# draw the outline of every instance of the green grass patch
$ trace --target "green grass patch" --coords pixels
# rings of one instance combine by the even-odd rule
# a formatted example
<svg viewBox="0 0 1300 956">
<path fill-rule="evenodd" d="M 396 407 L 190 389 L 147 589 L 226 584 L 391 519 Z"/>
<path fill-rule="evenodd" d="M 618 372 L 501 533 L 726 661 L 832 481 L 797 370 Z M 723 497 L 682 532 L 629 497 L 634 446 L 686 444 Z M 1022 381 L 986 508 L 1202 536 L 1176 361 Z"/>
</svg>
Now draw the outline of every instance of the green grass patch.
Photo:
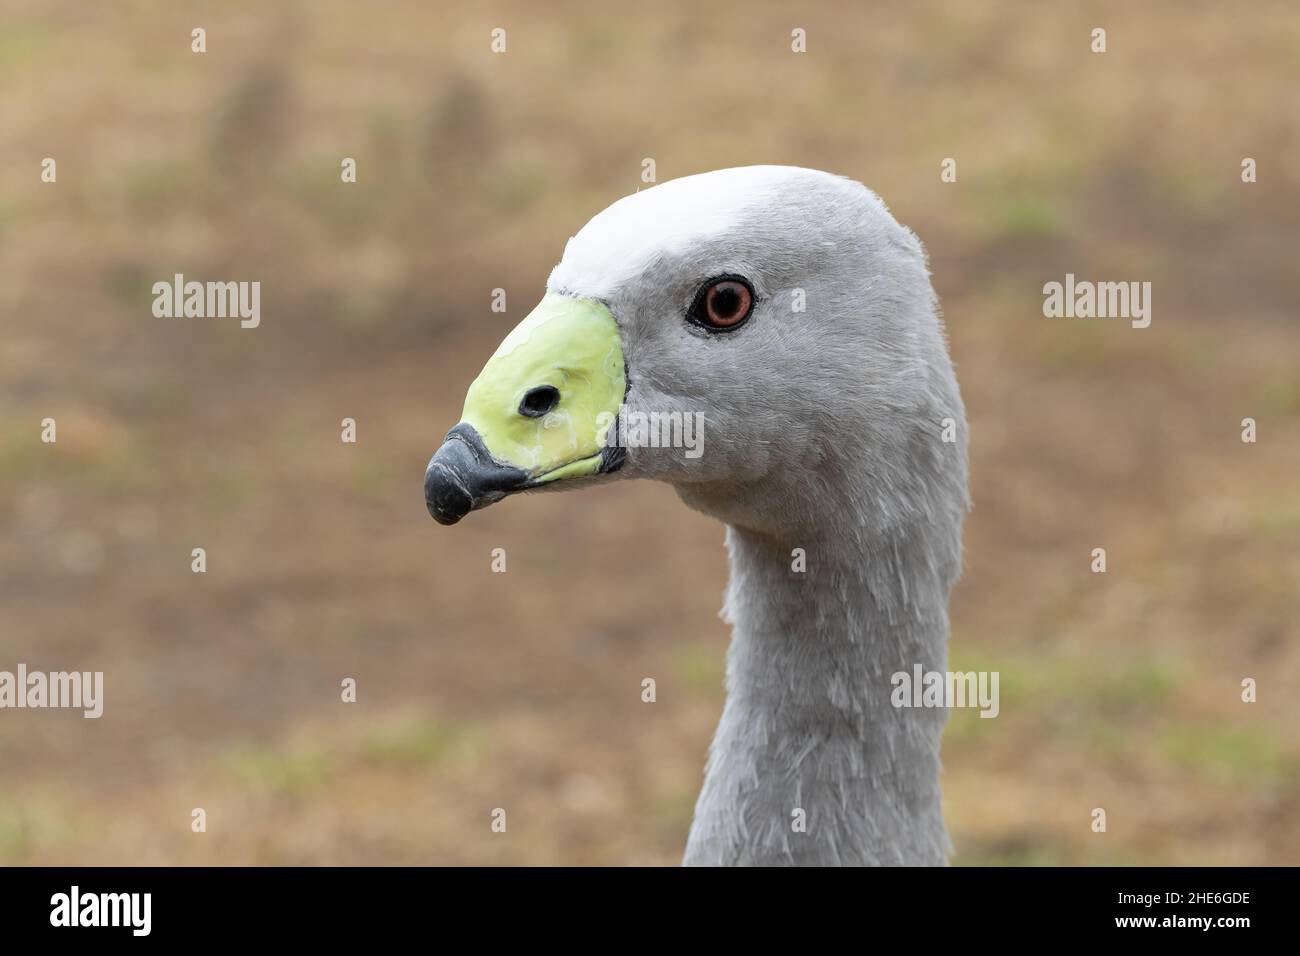
<svg viewBox="0 0 1300 956">
<path fill-rule="evenodd" d="M 328 753 L 311 748 L 296 750 L 276 750 L 252 746 L 239 748 L 227 755 L 224 761 L 224 770 L 239 783 L 277 796 L 300 797 L 317 792 L 328 784 L 334 776 L 333 760 Z"/>
<path fill-rule="evenodd" d="M 371 733 L 362 744 L 362 757 L 367 761 L 378 765 L 403 769 L 419 769 L 431 767 L 441 763 L 458 743 L 461 736 L 447 723 L 432 718 L 422 717 L 408 720 L 392 727 Z"/>
<path fill-rule="evenodd" d="M 1289 417 L 1300 415 L 1300 381 L 1289 375 L 1274 377 L 1261 382 L 1255 389 L 1254 403 L 1258 410 L 1256 416 Z"/>
<path fill-rule="evenodd" d="M 1271 785 L 1296 777 L 1299 768 L 1295 760 L 1289 759 L 1284 746 L 1277 734 L 1267 727 L 1224 724 L 1185 724 L 1168 730 L 1157 736 L 1154 749 L 1163 757 L 1180 768 L 1217 782 L 1242 784 L 1254 792 L 1262 782 Z"/>
<path fill-rule="evenodd" d="M 678 651 L 674 663 L 677 676 L 691 691 L 722 694 L 725 671 L 724 655 L 715 645 L 685 647 Z"/>
</svg>

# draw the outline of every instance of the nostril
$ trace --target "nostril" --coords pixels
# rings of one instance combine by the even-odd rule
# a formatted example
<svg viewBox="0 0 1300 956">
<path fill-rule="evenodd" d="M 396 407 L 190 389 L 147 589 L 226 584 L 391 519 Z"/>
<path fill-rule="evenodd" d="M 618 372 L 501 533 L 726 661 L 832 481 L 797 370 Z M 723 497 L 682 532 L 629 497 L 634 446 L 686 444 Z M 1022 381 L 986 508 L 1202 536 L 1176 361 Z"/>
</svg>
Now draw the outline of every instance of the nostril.
<svg viewBox="0 0 1300 956">
<path fill-rule="evenodd" d="M 545 385 L 532 388 L 524 395 L 519 407 L 519 413 L 525 417 L 536 418 L 542 417 L 550 412 L 558 405 L 561 396 L 559 390 L 553 386 Z"/>
</svg>

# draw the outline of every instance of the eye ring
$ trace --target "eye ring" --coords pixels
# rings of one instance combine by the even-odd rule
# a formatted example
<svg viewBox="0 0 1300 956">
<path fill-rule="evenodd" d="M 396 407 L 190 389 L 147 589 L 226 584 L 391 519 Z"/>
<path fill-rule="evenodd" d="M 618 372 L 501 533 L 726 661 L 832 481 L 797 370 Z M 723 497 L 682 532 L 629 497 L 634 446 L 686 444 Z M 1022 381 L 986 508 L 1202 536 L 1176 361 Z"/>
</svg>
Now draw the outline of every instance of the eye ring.
<svg viewBox="0 0 1300 956">
<path fill-rule="evenodd" d="M 697 292 L 688 312 L 688 320 L 711 332 L 730 332 L 743 325 L 751 315 L 757 299 L 749 282 L 741 276 L 724 275 L 712 278 L 703 283 Z"/>
</svg>

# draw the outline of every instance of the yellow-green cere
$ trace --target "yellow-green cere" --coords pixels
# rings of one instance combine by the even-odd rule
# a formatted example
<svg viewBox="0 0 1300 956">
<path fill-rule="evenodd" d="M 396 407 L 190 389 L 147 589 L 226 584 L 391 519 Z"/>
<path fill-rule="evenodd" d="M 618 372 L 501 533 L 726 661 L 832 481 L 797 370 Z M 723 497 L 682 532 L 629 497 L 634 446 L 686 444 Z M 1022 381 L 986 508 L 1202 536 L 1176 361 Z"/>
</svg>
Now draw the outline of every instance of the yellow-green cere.
<svg viewBox="0 0 1300 956">
<path fill-rule="evenodd" d="M 608 308 L 594 300 L 548 293 L 528 316 L 508 334 L 468 390 L 461 420 L 475 428 L 494 459 L 525 471 L 535 483 L 598 473 L 607 431 L 617 414 L 625 392 L 625 367 L 617 325 Z M 545 384 L 558 389 L 561 398 L 555 408 L 541 418 L 530 418 L 518 413 L 525 392 Z"/>
</svg>

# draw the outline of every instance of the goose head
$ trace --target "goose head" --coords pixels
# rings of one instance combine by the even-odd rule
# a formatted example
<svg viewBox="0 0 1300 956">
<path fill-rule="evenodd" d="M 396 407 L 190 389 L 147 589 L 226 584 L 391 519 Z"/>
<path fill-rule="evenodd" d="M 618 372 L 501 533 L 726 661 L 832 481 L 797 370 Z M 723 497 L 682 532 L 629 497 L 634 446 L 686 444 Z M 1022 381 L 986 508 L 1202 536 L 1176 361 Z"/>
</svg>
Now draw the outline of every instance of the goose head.
<svg viewBox="0 0 1300 956">
<path fill-rule="evenodd" d="M 851 523 L 868 534 L 913 517 L 933 521 L 941 510 L 959 523 L 965 508 L 965 439 L 943 439 L 944 420 L 965 424 L 921 244 L 869 189 L 851 180 L 806 168 L 755 166 L 694 175 L 658 185 L 612 203 L 569 240 L 540 303 L 504 340 L 467 392 L 463 413 L 425 470 L 426 503 L 432 516 L 445 525 L 516 492 L 579 487 L 613 478 L 634 477 L 669 481 L 687 504 L 736 526 L 774 535 Z M 692 447 L 662 447 L 654 435 L 690 438 Z"/>
</svg>

